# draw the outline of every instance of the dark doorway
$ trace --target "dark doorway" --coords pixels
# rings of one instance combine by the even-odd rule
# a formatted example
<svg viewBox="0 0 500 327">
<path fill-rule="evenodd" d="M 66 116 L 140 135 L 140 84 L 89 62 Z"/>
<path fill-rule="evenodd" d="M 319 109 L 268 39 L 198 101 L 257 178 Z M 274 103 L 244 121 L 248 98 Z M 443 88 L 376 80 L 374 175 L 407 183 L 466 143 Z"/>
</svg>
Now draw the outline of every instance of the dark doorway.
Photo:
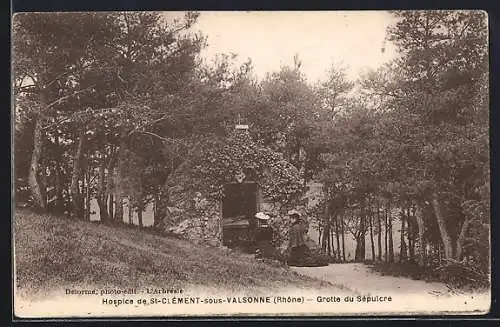
<svg viewBox="0 0 500 327">
<path fill-rule="evenodd" d="M 255 183 L 245 182 L 247 183 L 236 183 L 226 184 L 224 188 L 223 213 L 223 218 L 228 218 L 240 216 L 249 216 L 253 217 L 257 211 L 257 184 Z"/>
<path fill-rule="evenodd" d="M 245 182 L 241 183 L 229 183 L 224 186 L 224 197 L 222 205 L 223 223 L 223 243 L 228 246 L 240 247 L 247 248 L 250 252 L 255 242 L 255 235 L 256 223 L 255 215 L 257 211 L 257 184 L 253 182 Z"/>
</svg>

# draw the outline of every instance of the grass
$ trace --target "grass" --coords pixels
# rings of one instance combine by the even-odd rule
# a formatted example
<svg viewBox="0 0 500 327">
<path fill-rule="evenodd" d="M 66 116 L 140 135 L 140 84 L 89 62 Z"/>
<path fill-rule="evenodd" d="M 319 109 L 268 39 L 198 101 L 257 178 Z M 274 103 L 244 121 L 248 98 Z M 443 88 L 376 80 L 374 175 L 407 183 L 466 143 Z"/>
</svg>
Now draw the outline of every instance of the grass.
<svg viewBox="0 0 500 327">
<path fill-rule="evenodd" d="M 36 214 L 27 209 L 17 209 L 14 220 L 15 260 L 17 286 L 20 293 L 27 292 L 33 296 L 44 293 L 46 289 L 82 286 L 103 287 L 175 287 L 179 288 L 200 287 L 214 287 L 218 289 L 240 291 L 261 289 L 274 290 L 296 288 L 306 288 L 317 289 L 327 287 L 326 283 L 300 275 L 288 269 L 271 266 L 257 261 L 250 256 L 217 248 L 200 246 L 178 239 L 165 237 L 134 228 L 123 226 L 108 226 L 97 223 L 78 221 L 67 218 Z"/>
</svg>

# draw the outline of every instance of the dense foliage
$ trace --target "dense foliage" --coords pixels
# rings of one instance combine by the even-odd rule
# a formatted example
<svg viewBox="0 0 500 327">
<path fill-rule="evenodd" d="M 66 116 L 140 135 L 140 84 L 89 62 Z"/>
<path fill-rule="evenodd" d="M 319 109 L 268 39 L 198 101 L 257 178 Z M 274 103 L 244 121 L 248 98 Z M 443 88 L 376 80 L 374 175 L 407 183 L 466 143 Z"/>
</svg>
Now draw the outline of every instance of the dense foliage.
<svg viewBox="0 0 500 327">
<path fill-rule="evenodd" d="M 243 174 L 240 178 L 257 182 L 265 196 L 270 200 L 285 205 L 295 200 L 303 193 L 303 182 L 298 170 L 284 159 L 282 154 L 254 141 L 247 131 L 235 131 L 227 138 L 213 140 L 212 144 L 207 144 L 201 151 L 197 160 L 194 164 L 193 175 L 192 179 L 196 185 L 195 187 L 208 192 L 211 197 L 221 199 L 223 195 L 223 185 L 227 183 L 236 182 L 239 174 Z"/>
</svg>

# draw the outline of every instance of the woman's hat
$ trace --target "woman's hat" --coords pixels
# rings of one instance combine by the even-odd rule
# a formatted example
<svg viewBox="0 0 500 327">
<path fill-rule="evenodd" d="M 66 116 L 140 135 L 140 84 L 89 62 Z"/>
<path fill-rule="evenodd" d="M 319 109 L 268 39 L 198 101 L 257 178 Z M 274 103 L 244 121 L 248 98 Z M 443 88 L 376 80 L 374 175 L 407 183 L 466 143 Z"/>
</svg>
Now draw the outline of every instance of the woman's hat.
<svg viewBox="0 0 500 327">
<path fill-rule="evenodd" d="M 265 220 L 269 220 L 270 218 L 271 217 L 262 212 L 259 212 L 254 216 L 258 219 Z"/>
</svg>

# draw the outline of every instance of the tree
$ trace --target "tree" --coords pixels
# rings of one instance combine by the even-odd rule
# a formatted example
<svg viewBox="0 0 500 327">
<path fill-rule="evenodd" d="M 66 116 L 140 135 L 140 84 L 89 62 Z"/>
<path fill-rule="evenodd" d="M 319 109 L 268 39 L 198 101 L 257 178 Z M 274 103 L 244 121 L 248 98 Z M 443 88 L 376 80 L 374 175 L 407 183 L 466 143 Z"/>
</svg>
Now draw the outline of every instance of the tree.
<svg viewBox="0 0 500 327">
<path fill-rule="evenodd" d="M 174 102 L 184 98 L 185 84 L 190 83 L 196 64 L 196 57 L 204 43 L 204 37 L 183 32 L 196 21 L 197 14 L 187 13 L 184 20 L 166 24 L 158 13 L 112 13 L 66 14 L 55 14 L 17 15 L 14 24 L 14 37 L 16 96 L 19 100 L 32 101 L 30 107 L 35 109 L 34 150 L 31 157 L 30 184 L 37 206 L 42 209 L 46 207 L 44 175 L 41 165 L 43 142 L 48 138 L 58 143 L 61 137 L 67 142 L 82 143 L 74 149 L 71 194 L 74 201 L 79 202 L 80 191 L 78 187 L 82 166 L 78 164 L 85 157 L 94 157 L 92 153 L 85 150 L 83 139 L 90 137 L 81 132 L 79 138 L 69 134 L 59 135 L 63 125 L 79 123 L 93 135 L 98 135 L 98 140 L 103 140 L 100 148 L 91 147 L 91 151 L 99 151 L 103 167 L 107 165 L 101 176 L 99 202 L 102 208 L 106 195 L 104 184 L 107 172 L 110 181 L 115 163 L 122 165 L 123 148 L 133 134 L 146 132 L 148 128 L 155 128 L 170 117 L 168 110 L 175 106 Z M 122 139 L 116 138 L 118 126 L 122 126 Z M 121 206 L 118 204 L 116 217 L 120 217 Z M 82 119 L 86 112 L 89 119 Z M 105 117 L 100 112 L 111 114 Z M 118 192 L 118 203 L 122 194 Z M 158 136 L 155 132 L 148 135 Z M 48 47 L 48 52 L 41 51 Z M 96 123 L 99 118 L 104 120 Z M 115 160 L 115 153 L 119 154 Z"/>
<path fill-rule="evenodd" d="M 47 206 L 45 195 L 44 174 L 40 166 L 40 162 L 42 155 L 42 146 L 45 136 L 44 128 L 48 118 L 56 113 L 64 102 L 85 92 L 90 92 L 92 88 L 81 89 L 78 83 L 74 81 L 75 76 L 95 62 L 94 58 L 98 54 L 98 50 L 105 44 L 113 30 L 106 19 L 108 15 L 80 14 L 30 14 L 17 14 L 13 21 L 13 51 L 14 55 L 13 70 L 15 83 L 14 88 L 14 95 L 17 99 L 24 94 L 30 94 L 35 125 L 33 135 L 33 146 L 29 174 L 29 182 L 35 204 L 38 209 L 45 210 Z"/>
<path fill-rule="evenodd" d="M 395 13 L 401 19 L 389 32 L 391 38 L 401 50 L 404 75 L 412 78 L 400 78 L 399 83 L 405 90 L 407 96 L 398 102 L 415 117 L 411 131 L 420 133 L 418 139 L 414 132 L 408 136 L 418 145 L 416 153 L 418 159 L 407 163 L 416 171 L 423 172 L 425 177 L 417 176 L 425 185 L 439 228 L 446 258 L 462 260 L 462 251 L 463 235 L 467 233 L 468 221 L 460 207 L 473 194 L 463 191 L 482 179 L 484 168 L 488 161 L 488 154 L 485 148 L 488 144 L 485 138 L 487 113 L 484 100 L 478 100 L 487 96 L 484 89 L 484 77 L 487 72 L 485 18 L 481 12 L 463 12 L 435 11 L 431 12 L 413 12 Z M 476 144 L 476 151 L 469 147 Z M 432 141 L 422 144 L 423 139 Z M 463 175 L 467 171 L 468 179 Z"/>
<path fill-rule="evenodd" d="M 348 80 L 346 72 L 347 68 L 339 65 L 332 65 L 328 71 L 327 79 L 318 85 L 316 91 L 320 100 L 321 113 L 325 115 L 324 119 L 333 119 L 338 112 L 344 109 L 348 106 L 349 98 L 349 94 L 355 86 L 354 82 Z"/>
<path fill-rule="evenodd" d="M 257 111 L 252 113 L 252 119 L 258 127 L 260 136 L 268 145 L 272 145 L 285 154 L 285 158 L 294 164 L 296 168 L 305 173 L 307 159 L 308 141 L 316 108 L 316 99 L 313 88 L 308 84 L 300 70 L 298 57 L 296 57 L 294 68 L 285 66 L 278 72 L 269 75 L 261 84 L 262 96 L 264 100 L 263 105 L 256 107 Z"/>
</svg>

